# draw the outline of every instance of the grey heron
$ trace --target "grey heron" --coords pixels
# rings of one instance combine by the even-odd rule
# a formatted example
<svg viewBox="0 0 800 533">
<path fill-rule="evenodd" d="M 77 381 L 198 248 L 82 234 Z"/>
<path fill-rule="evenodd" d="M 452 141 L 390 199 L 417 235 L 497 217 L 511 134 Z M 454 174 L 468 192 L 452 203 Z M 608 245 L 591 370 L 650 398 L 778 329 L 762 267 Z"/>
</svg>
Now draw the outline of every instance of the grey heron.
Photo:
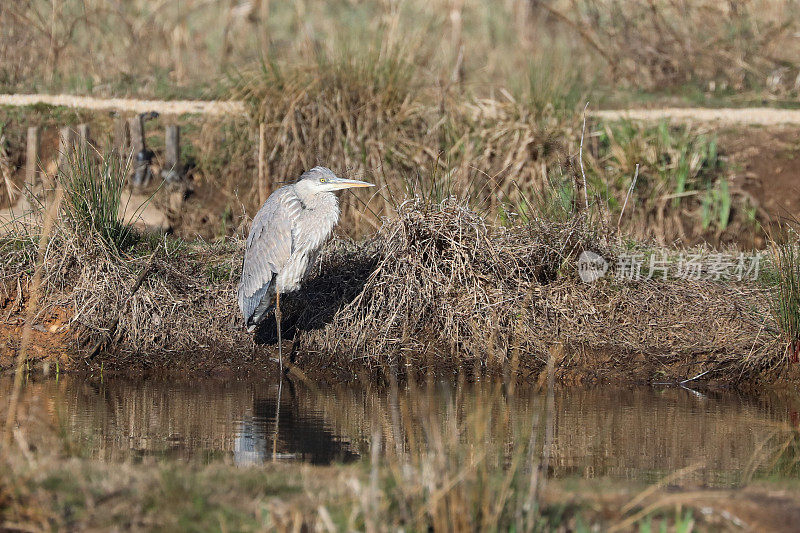
<svg viewBox="0 0 800 533">
<path fill-rule="evenodd" d="M 278 188 L 271 194 L 255 216 L 247 240 L 241 279 L 237 293 L 238 301 L 248 332 L 253 332 L 269 313 L 274 294 L 279 351 L 279 363 L 282 370 L 280 294 L 298 290 L 301 282 L 312 266 L 323 244 L 330 235 L 339 218 L 338 200 L 333 191 L 357 187 L 369 187 L 374 185 L 366 182 L 341 178 L 328 168 L 317 166 L 303 173 L 295 183 Z"/>
</svg>

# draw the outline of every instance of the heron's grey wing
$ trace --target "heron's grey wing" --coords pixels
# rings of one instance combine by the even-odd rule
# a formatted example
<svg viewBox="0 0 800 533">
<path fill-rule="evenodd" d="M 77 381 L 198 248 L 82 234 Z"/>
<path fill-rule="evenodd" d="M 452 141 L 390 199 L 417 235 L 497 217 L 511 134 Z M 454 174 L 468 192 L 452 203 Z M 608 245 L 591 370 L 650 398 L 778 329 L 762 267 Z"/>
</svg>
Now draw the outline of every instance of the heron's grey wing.
<svg viewBox="0 0 800 533">
<path fill-rule="evenodd" d="M 277 190 L 264 204 L 255 217 L 248 237 L 242 271 L 242 276 L 238 291 L 238 297 L 240 309 L 246 321 L 250 319 L 268 292 L 274 276 L 283 268 L 291 255 L 293 247 L 292 225 L 302 209 L 302 205 L 290 190 Z"/>
</svg>

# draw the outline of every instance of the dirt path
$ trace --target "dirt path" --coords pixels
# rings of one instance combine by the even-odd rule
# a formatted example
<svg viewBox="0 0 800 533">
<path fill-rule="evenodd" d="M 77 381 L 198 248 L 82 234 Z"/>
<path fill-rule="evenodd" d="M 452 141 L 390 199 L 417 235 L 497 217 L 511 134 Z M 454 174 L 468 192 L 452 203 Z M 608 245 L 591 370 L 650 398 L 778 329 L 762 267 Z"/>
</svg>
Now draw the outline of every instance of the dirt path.
<svg viewBox="0 0 800 533">
<path fill-rule="evenodd" d="M 166 101 L 123 98 L 101 98 L 69 95 L 21 94 L 0 94 L 0 105 L 25 106 L 40 103 L 51 105 L 100 110 L 116 110 L 140 113 L 154 110 L 162 114 L 206 114 L 211 115 L 244 114 L 246 109 L 242 101 L 214 101 L 182 100 Z M 628 119 L 633 120 L 658 120 L 666 118 L 682 121 L 717 122 L 729 124 L 758 125 L 800 125 L 800 110 L 764 108 L 665 108 L 659 109 L 605 110 L 593 111 L 592 116 L 610 120 Z"/>
<path fill-rule="evenodd" d="M 728 124 L 772 126 L 773 125 L 800 125 L 800 110 L 788 109 L 758 108 L 721 108 L 717 109 L 703 108 L 664 108 L 660 109 L 604 110 L 591 112 L 593 116 L 609 120 L 619 120 L 623 119 L 648 121 L 653 120 L 670 119 L 680 121 L 713 122 Z"/>
<path fill-rule="evenodd" d="M 220 115 L 237 114 L 245 114 L 244 103 L 237 101 L 207 101 L 185 100 L 166 101 L 150 100 L 141 100 L 125 98 L 101 98 L 67 95 L 17 94 L 0 94 L 0 105 L 21 106 L 40 104 L 98 110 L 116 110 L 140 113 L 154 111 L 166 115 L 195 114 Z"/>
</svg>

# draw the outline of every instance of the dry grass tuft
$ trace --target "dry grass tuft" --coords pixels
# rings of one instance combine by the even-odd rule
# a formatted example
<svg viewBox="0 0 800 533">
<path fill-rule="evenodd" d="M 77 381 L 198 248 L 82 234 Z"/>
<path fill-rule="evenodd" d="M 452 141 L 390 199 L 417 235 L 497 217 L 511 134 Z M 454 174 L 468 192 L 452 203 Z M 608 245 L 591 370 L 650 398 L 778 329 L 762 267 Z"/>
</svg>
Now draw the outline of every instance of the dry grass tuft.
<svg viewBox="0 0 800 533">
<path fill-rule="evenodd" d="M 613 264 L 617 252 L 610 236 L 581 215 L 560 223 L 538 220 L 512 228 L 496 226 L 452 198 L 436 205 L 412 200 L 401 205 L 397 218 L 387 221 L 375 241 L 380 259 L 356 298 L 335 315 L 329 326 L 301 341 L 307 351 L 329 357 L 336 354 L 352 367 L 367 367 L 393 373 L 399 370 L 448 367 L 502 369 L 522 369 L 523 373 L 543 371 L 550 345 L 562 342 L 569 347 L 555 367 L 561 377 L 595 379 L 619 372 L 650 381 L 663 373 L 686 378 L 706 370 L 718 371 L 723 379 L 736 379 L 778 365 L 775 337 L 763 329 L 770 323 L 766 291 L 744 285 L 680 280 L 627 283 L 610 278 L 590 285 L 579 282 L 575 260 L 583 250 L 598 252 Z"/>
<path fill-rule="evenodd" d="M 609 250 L 607 241 L 589 232 L 586 219 L 577 217 L 567 223 L 537 224 L 513 228 L 501 228 L 488 223 L 485 218 L 454 198 L 448 198 L 440 203 L 426 203 L 416 198 L 399 205 L 397 217 L 386 222 L 376 239 L 381 259 L 359 295 L 337 317 L 337 322 L 356 324 L 348 330 L 330 327 L 321 341 L 324 346 L 344 346 L 361 354 L 367 364 L 386 368 L 413 361 L 416 367 L 429 350 L 446 350 L 455 365 L 488 364 L 503 362 L 515 343 L 521 342 L 523 312 L 530 302 L 531 288 L 557 280 L 584 249 Z M 407 361 L 397 361 L 401 353 Z"/>
</svg>

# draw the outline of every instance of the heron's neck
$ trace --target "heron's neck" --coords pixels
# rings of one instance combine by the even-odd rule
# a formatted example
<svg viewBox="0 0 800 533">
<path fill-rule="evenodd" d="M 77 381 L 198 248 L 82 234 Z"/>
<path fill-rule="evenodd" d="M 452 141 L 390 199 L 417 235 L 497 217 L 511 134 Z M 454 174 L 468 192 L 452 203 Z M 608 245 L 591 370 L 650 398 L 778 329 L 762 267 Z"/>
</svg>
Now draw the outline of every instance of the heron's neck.
<svg viewBox="0 0 800 533">
<path fill-rule="evenodd" d="M 321 215 L 323 214 L 338 219 L 339 213 L 339 206 L 337 196 L 331 192 L 311 192 L 298 187 L 295 190 L 296 195 L 303 205 L 304 210 L 317 211 Z"/>
</svg>

